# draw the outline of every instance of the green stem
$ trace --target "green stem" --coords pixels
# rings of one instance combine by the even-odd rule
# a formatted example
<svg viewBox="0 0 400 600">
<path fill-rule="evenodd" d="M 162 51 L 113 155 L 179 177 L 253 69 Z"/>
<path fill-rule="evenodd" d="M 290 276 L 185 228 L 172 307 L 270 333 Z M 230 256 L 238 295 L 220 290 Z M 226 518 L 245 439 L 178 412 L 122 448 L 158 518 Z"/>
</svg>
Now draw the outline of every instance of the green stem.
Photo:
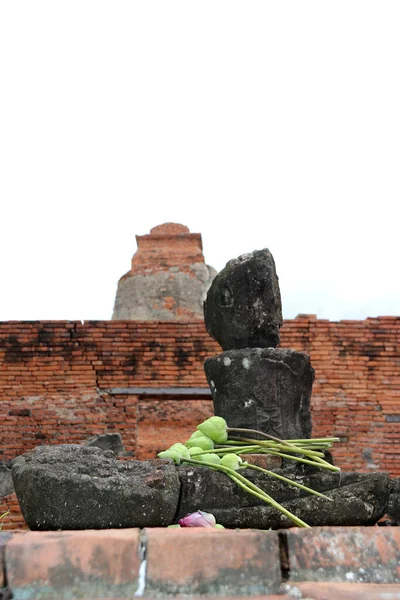
<svg viewBox="0 0 400 600">
<path fill-rule="evenodd" d="M 314 450 L 299 448 L 298 446 L 285 444 L 284 442 L 277 443 L 273 442 L 265 442 L 248 438 L 240 438 L 250 444 L 257 444 L 261 448 L 266 448 L 271 449 L 277 451 L 281 451 L 281 449 L 299 454 L 304 454 L 305 456 L 316 457 L 322 457 L 325 455 L 321 452 L 317 452 Z"/>
<path fill-rule="evenodd" d="M 268 440 L 272 440 L 279 443 L 291 448 L 295 447 L 281 439 L 259 431 L 253 429 L 241 428 L 233 428 L 227 427 L 227 433 L 231 432 L 248 433 L 252 433 L 268 439 Z"/>
<path fill-rule="evenodd" d="M 297 439 L 293 439 L 285 440 L 286 442 L 293 443 L 302 443 L 309 444 L 307 443 L 326 442 L 332 442 L 339 441 L 339 438 L 335 437 L 327 437 L 325 438 L 311 438 Z"/>
<path fill-rule="evenodd" d="M 238 437 L 236 441 L 236 438 L 235 441 L 231 440 L 228 439 L 225 443 L 220 445 L 216 444 L 216 446 L 221 447 L 230 445 L 245 444 L 247 443 L 243 442 L 241 442 Z"/>
<path fill-rule="evenodd" d="M 200 453 L 200 452 L 194 456 L 200 456 L 200 455 L 213 453 L 218 454 L 224 454 L 235 453 L 237 452 L 242 453 L 246 448 L 251 450 L 248 451 L 251 451 L 258 448 L 258 445 L 254 445 L 252 446 L 243 446 L 236 447 L 222 448 L 210 450 L 205 450 Z"/>
<path fill-rule="evenodd" d="M 317 457 L 321 458 L 325 456 L 324 452 L 314 450 L 304 449 L 305 448 L 298 447 L 297 451 L 293 451 L 293 453 L 300 454 L 301 454 L 307 457 L 314 458 L 318 458 Z M 288 452 L 287 448 L 281 445 L 282 446 L 277 446 L 277 450 L 281 451 Z"/>
<path fill-rule="evenodd" d="M 278 479 L 288 483 L 303 490 L 320 497 L 328 500 L 333 502 L 332 498 L 331 498 L 319 492 L 301 484 L 283 476 L 271 471 L 265 469 L 256 465 L 250 464 L 245 462 L 241 464 L 240 468 L 251 468 L 265 473 Z"/>
<path fill-rule="evenodd" d="M 340 472 L 340 468 L 332 465 L 326 462 L 318 462 L 291 455 L 286 454 L 281 452 L 265 449 L 263 453 L 279 456 L 283 458 L 287 458 L 294 461 L 309 464 L 315 467 L 319 467 L 336 472 Z"/>
<path fill-rule="evenodd" d="M 227 431 L 229 435 L 230 432 L 249 433 L 259 435 L 268 439 L 271 440 L 281 443 L 282 441 L 281 439 L 259 431 L 257 430 L 245 428 L 235 428 L 227 427 Z"/>
</svg>

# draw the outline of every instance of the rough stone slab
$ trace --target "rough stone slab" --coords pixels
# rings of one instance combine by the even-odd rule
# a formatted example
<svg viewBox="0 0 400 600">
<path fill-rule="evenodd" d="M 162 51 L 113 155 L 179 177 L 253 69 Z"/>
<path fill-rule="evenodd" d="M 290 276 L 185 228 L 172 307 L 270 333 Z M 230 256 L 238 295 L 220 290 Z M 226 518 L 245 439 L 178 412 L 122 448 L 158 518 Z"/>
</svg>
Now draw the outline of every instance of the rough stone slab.
<svg viewBox="0 0 400 600">
<path fill-rule="evenodd" d="M 291 581 L 339 581 L 351 583 L 400 583 L 400 529 L 396 527 L 343 528 L 339 526 L 306 530 L 291 529 L 287 533 L 287 539 Z"/>
<path fill-rule="evenodd" d="M 333 526 L 340 525 L 344 526 L 369 525 L 375 524 L 384 513 L 388 495 L 387 486 L 388 475 L 374 473 L 358 483 L 326 491 L 325 494 L 333 500 L 332 502 L 309 494 L 294 500 L 279 501 L 284 507 L 311 526 Z M 262 506 L 238 509 L 216 509 L 213 513 L 219 523 L 224 524 L 228 519 L 230 527 L 257 527 L 277 529 L 281 529 L 293 527 L 293 522 L 277 510 L 264 503 Z M 319 489 L 311 485 L 315 489 Z"/>
<path fill-rule="evenodd" d="M 5 464 L 0 462 L 0 499 L 13 493 L 14 489 L 12 480 L 11 469 Z"/>
<path fill-rule="evenodd" d="M 349 583 L 317 582 L 296 582 L 295 586 L 291 586 L 292 590 L 291 599 L 296 598 L 295 591 L 298 589 L 304 599 L 321 600 L 400 600 L 400 585 L 398 584 Z"/>
<path fill-rule="evenodd" d="M 240 427 L 256 429 L 283 439 L 310 438 L 312 429 L 310 403 L 314 373 L 308 354 L 287 349 L 261 348 L 230 350 L 211 358 L 206 359 L 204 367 L 208 383 L 212 392 L 215 415 L 225 418 L 229 427 Z"/>
<path fill-rule="evenodd" d="M 125 447 L 124 447 L 121 434 L 118 432 L 116 433 L 106 433 L 98 435 L 91 439 L 87 441 L 87 446 L 92 447 L 98 447 L 104 451 L 109 450 L 113 451 L 116 456 L 123 455 L 125 451 Z"/>
<path fill-rule="evenodd" d="M 278 278 L 273 257 L 268 249 L 264 249 L 241 256 L 228 262 L 224 269 L 215 277 L 208 292 L 204 307 L 204 317 L 207 330 L 212 337 L 226 350 L 237 348 L 275 347 L 280 341 L 279 330 L 282 324 L 282 309 Z"/>
<path fill-rule="evenodd" d="M 99 529 L 156 526 L 164 526 L 171 523 L 177 510 L 180 488 L 179 478 L 174 465 L 171 461 L 152 460 L 148 461 L 119 461 L 111 451 L 103 451 L 99 448 L 76 445 L 60 445 L 56 446 L 40 446 L 14 460 L 12 470 L 14 485 L 23 515 L 31 530 L 50 530 Z"/>
<path fill-rule="evenodd" d="M 139 530 L 129 530 L 62 532 L 30 532 L 15 537 L 6 545 L 6 560 L 8 585 L 12 592 L 14 600 L 25 600 L 46 598 L 57 599 L 85 598 L 93 596 L 117 596 L 123 598 L 132 598 L 138 586 L 139 560 Z"/>
<path fill-rule="evenodd" d="M 334 501 L 317 497 L 277 479 L 250 469 L 245 469 L 240 473 L 260 487 L 294 514 L 312 526 L 333 525 L 368 525 L 376 523 L 385 511 L 390 491 L 390 481 L 388 475 L 384 473 L 342 475 L 321 471 L 304 475 L 299 470 L 284 469 L 275 471 L 319 492 L 323 492 Z M 182 466 L 177 468 L 181 480 L 182 488 L 178 519 L 200 508 L 215 515 L 218 523 L 231 528 L 244 528 L 277 529 L 293 527 L 292 521 L 264 502 L 239 488 L 235 483 L 224 474 L 199 467 Z"/>
<path fill-rule="evenodd" d="M 278 590 L 281 582 L 278 535 L 274 532 L 254 531 L 233 531 L 202 528 L 184 529 L 146 529 L 147 547 L 147 563 L 146 594 L 164 598 L 166 594 L 205 594 L 247 596 L 270 593 Z"/>
<path fill-rule="evenodd" d="M 400 478 L 392 479 L 392 487 L 387 509 L 387 514 L 391 517 L 393 525 L 398 525 L 400 522 Z"/>
</svg>

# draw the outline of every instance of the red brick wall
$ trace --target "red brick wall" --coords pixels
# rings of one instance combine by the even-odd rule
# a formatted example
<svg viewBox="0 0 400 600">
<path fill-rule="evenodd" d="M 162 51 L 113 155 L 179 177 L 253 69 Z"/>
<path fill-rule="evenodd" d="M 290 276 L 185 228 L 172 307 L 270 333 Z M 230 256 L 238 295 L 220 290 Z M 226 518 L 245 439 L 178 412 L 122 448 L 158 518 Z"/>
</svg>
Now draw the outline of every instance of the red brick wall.
<svg viewBox="0 0 400 600">
<path fill-rule="evenodd" d="M 39 444 L 84 442 L 88 437 L 108 431 L 120 431 L 126 449 L 139 459 L 152 455 L 160 448 L 188 434 L 198 422 L 212 413 L 212 402 L 203 398 L 141 398 L 131 395 L 110 395 L 106 389 L 118 387 L 207 387 L 203 369 L 204 358 L 219 352 L 219 346 L 207 335 L 202 322 L 135 322 L 109 321 L 81 323 L 80 322 L 6 322 L 0 324 L 0 460 L 6 461 Z M 331 322 L 306 317 L 284 322 L 281 332 L 281 345 L 309 353 L 316 372 L 312 404 L 313 436 L 336 435 L 345 440 L 335 450 L 336 463 L 346 470 L 385 470 L 394 476 L 400 476 L 400 421 L 399 374 L 400 318 L 384 317 L 362 321 Z"/>
</svg>

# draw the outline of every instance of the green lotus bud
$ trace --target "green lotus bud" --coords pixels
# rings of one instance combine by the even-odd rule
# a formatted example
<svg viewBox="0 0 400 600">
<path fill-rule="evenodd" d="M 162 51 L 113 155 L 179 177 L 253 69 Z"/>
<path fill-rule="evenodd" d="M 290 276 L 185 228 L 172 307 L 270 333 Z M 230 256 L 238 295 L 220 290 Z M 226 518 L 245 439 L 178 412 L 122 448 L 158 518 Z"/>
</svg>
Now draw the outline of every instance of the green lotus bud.
<svg viewBox="0 0 400 600">
<path fill-rule="evenodd" d="M 189 454 L 191 457 L 195 457 L 195 456 L 204 452 L 204 451 L 202 448 L 194 446 L 189 448 Z"/>
<path fill-rule="evenodd" d="M 194 438 L 200 437 L 204 435 L 201 431 L 197 430 L 194 432 L 193 432 L 189 439 L 196 439 Z"/>
<path fill-rule="evenodd" d="M 200 459 L 203 461 L 201 462 L 206 462 L 215 464 L 219 465 L 221 463 L 221 459 L 217 454 L 213 453 L 207 453 L 209 454 L 204 454 L 198 457 L 194 457 L 196 458 L 196 460 Z"/>
<path fill-rule="evenodd" d="M 185 458 L 189 458 L 190 457 L 188 449 L 184 444 L 180 443 L 175 443 L 168 449 L 173 451 L 178 452 Z"/>
<path fill-rule="evenodd" d="M 157 456 L 162 459 L 172 459 L 177 466 L 181 463 L 182 455 L 182 454 L 177 451 L 171 450 L 166 450 L 166 451 L 159 452 Z"/>
<path fill-rule="evenodd" d="M 239 469 L 241 462 L 242 464 L 242 460 L 238 455 L 231 453 L 229 453 L 224 455 L 221 459 L 221 463 L 220 464 L 231 469 L 235 470 L 235 471 Z"/>
<path fill-rule="evenodd" d="M 181 443 L 174 443 L 168 450 L 161 452 L 157 455 L 160 458 L 171 458 L 177 465 L 181 464 L 182 460 L 186 458 L 190 458 L 189 452 L 185 445 Z"/>
<path fill-rule="evenodd" d="M 226 528 L 222 525 L 220 524 L 216 524 L 215 523 L 214 528 L 220 529 L 224 529 Z"/>
<path fill-rule="evenodd" d="M 197 426 L 197 429 L 205 435 L 212 439 L 216 444 L 222 444 L 226 442 L 228 438 L 227 427 L 227 423 L 222 417 L 214 416 L 208 419 L 201 424 Z"/>
<path fill-rule="evenodd" d="M 188 448 L 195 447 L 199 447 L 203 449 L 204 450 L 210 450 L 214 449 L 214 444 L 212 440 L 208 437 L 204 435 L 199 436 L 193 439 L 189 439 L 186 443 L 186 447 Z"/>
</svg>

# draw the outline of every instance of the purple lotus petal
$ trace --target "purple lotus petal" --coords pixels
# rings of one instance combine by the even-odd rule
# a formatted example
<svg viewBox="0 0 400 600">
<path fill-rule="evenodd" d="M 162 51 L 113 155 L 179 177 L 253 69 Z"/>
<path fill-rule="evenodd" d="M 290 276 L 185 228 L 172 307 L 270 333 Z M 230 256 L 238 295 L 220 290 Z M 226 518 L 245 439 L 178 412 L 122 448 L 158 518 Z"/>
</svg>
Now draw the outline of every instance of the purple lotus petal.
<svg viewBox="0 0 400 600">
<path fill-rule="evenodd" d="M 209 527 L 213 528 L 216 523 L 216 519 L 211 513 L 207 513 L 202 511 L 198 511 L 188 514 L 187 516 L 179 520 L 179 525 L 182 527 Z"/>
</svg>

